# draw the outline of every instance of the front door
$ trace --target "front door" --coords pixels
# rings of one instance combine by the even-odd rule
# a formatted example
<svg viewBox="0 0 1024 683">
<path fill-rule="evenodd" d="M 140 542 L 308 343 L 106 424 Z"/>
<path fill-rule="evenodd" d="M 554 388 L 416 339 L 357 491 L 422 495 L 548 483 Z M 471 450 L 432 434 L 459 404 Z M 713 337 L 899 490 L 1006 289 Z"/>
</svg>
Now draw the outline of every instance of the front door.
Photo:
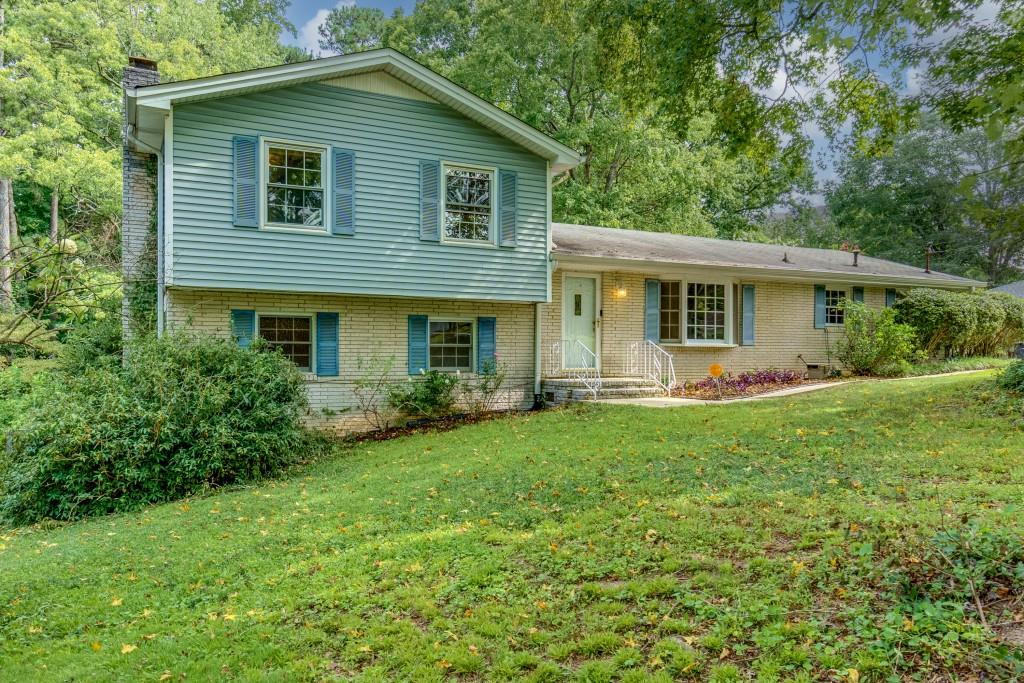
<svg viewBox="0 0 1024 683">
<path fill-rule="evenodd" d="M 564 281 L 563 322 L 564 335 L 563 366 L 567 368 L 596 368 L 598 349 L 598 286 L 596 277 L 588 276 L 565 276 Z M 593 355 L 581 349 L 577 341 L 591 351 Z"/>
</svg>

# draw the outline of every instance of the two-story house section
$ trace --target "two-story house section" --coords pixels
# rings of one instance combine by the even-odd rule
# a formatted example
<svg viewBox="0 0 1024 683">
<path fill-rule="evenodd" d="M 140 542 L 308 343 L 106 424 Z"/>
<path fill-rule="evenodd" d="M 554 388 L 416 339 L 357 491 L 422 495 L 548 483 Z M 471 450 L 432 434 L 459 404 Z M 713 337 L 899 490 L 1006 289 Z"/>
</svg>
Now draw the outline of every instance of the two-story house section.
<svg viewBox="0 0 1024 683">
<path fill-rule="evenodd" d="M 580 162 L 576 152 L 395 51 L 376 51 L 159 85 L 154 65 L 138 60 L 127 71 L 125 190 L 125 270 L 141 258 L 150 213 L 156 214 L 159 328 L 183 327 L 236 337 L 243 346 L 257 336 L 280 348 L 307 376 L 314 413 L 321 407 L 337 413 L 353 405 L 351 390 L 361 365 L 374 358 L 393 358 L 396 378 L 435 369 L 474 375 L 496 358 L 510 368 L 511 404 L 530 406 L 539 387 L 539 306 L 550 299 L 550 179 Z"/>
<path fill-rule="evenodd" d="M 392 360 L 392 381 L 412 380 L 428 369 L 463 373 L 470 381 L 499 362 L 508 369 L 506 407 L 527 407 L 537 400 L 664 393 L 680 382 L 704 376 L 713 362 L 731 372 L 770 367 L 823 372 L 835 365 L 833 350 L 844 330 L 847 299 L 878 309 L 893 306 L 906 288 L 972 289 L 985 283 L 932 271 L 925 254 L 923 268 L 879 259 L 859 252 L 749 243 L 658 233 L 551 223 L 551 180 L 581 162 L 577 153 L 397 52 L 379 50 L 161 85 L 154 63 L 135 59 L 125 73 L 126 105 L 122 255 L 127 284 L 126 331 L 131 332 L 133 288 L 156 275 L 157 330 L 185 328 L 234 338 L 244 347 L 258 336 L 278 348 L 307 375 L 312 423 L 346 429 L 360 426 L 353 387 L 367 364 Z"/>
</svg>

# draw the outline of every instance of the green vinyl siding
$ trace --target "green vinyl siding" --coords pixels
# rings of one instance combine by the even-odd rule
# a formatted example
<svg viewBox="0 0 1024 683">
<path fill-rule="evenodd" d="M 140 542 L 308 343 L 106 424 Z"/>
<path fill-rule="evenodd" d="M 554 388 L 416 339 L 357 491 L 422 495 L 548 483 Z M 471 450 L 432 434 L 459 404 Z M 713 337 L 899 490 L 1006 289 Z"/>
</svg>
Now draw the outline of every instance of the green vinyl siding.
<svg viewBox="0 0 1024 683">
<path fill-rule="evenodd" d="M 546 161 L 442 105 L 310 83 L 267 92 L 175 106 L 173 121 L 173 205 L 171 285 L 177 286 L 296 292 L 365 294 L 544 302 L 547 290 Z M 350 151 L 355 155 L 355 227 L 353 235 L 245 229 L 233 225 L 232 138 L 238 135 L 254 135 L 327 145 Z M 485 166 L 516 173 L 517 228 L 514 248 L 424 241 L 420 235 L 420 161 L 428 159 Z"/>
</svg>

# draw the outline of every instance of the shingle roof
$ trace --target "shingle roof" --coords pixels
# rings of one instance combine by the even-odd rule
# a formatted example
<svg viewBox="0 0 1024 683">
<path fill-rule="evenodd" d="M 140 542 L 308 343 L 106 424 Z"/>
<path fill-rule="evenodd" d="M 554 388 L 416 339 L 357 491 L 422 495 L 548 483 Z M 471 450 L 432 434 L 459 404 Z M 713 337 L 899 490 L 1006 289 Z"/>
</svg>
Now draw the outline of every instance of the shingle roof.
<svg viewBox="0 0 1024 683">
<path fill-rule="evenodd" d="M 1005 292 L 1019 297 L 1024 298 L 1024 280 L 1013 282 L 994 288 L 994 291 Z"/>
<path fill-rule="evenodd" d="M 665 233 L 553 223 L 553 251 L 556 256 L 568 256 L 640 261 L 655 263 L 770 270 L 793 275 L 829 275 L 905 282 L 913 280 L 915 284 L 951 287 L 982 287 L 985 283 L 953 275 L 935 272 L 927 273 L 922 268 L 871 257 L 860 254 L 858 267 L 853 266 L 853 254 L 844 251 L 725 240 Z"/>
</svg>

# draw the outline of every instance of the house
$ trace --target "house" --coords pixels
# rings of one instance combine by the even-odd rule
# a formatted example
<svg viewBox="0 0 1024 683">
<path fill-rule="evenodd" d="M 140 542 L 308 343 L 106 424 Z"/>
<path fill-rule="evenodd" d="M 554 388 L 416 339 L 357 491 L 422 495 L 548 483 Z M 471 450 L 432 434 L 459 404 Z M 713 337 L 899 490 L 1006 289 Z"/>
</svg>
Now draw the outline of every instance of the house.
<svg viewBox="0 0 1024 683">
<path fill-rule="evenodd" d="M 1020 298 L 1024 298 L 1024 279 L 999 286 L 994 287 L 992 291 L 1007 293 L 1016 296 Z"/>
<path fill-rule="evenodd" d="M 703 376 L 712 360 L 733 371 L 767 366 L 804 368 L 803 362 L 823 363 L 842 323 L 841 300 L 852 297 L 876 306 L 891 305 L 899 288 L 922 286 L 973 288 L 982 283 L 845 252 L 764 245 L 551 223 L 551 181 L 582 161 L 574 151 L 397 52 L 386 49 L 179 82 L 160 83 L 155 63 L 136 58 L 126 69 L 123 259 L 128 294 L 155 273 L 157 329 L 187 328 L 235 338 L 243 347 L 259 336 L 278 348 L 306 374 L 315 425 L 355 425 L 353 385 L 362 363 L 373 357 L 392 358 L 394 379 L 414 379 L 427 369 L 462 372 L 472 379 L 497 361 L 508 368 L 508 405 L 528 406 L 544 393 L 566 396 L 603 391 L 660 391 L 675 378 Z M 131 335 L 135 316 L 126 302 L 125 333 Z"/>
</svg>

